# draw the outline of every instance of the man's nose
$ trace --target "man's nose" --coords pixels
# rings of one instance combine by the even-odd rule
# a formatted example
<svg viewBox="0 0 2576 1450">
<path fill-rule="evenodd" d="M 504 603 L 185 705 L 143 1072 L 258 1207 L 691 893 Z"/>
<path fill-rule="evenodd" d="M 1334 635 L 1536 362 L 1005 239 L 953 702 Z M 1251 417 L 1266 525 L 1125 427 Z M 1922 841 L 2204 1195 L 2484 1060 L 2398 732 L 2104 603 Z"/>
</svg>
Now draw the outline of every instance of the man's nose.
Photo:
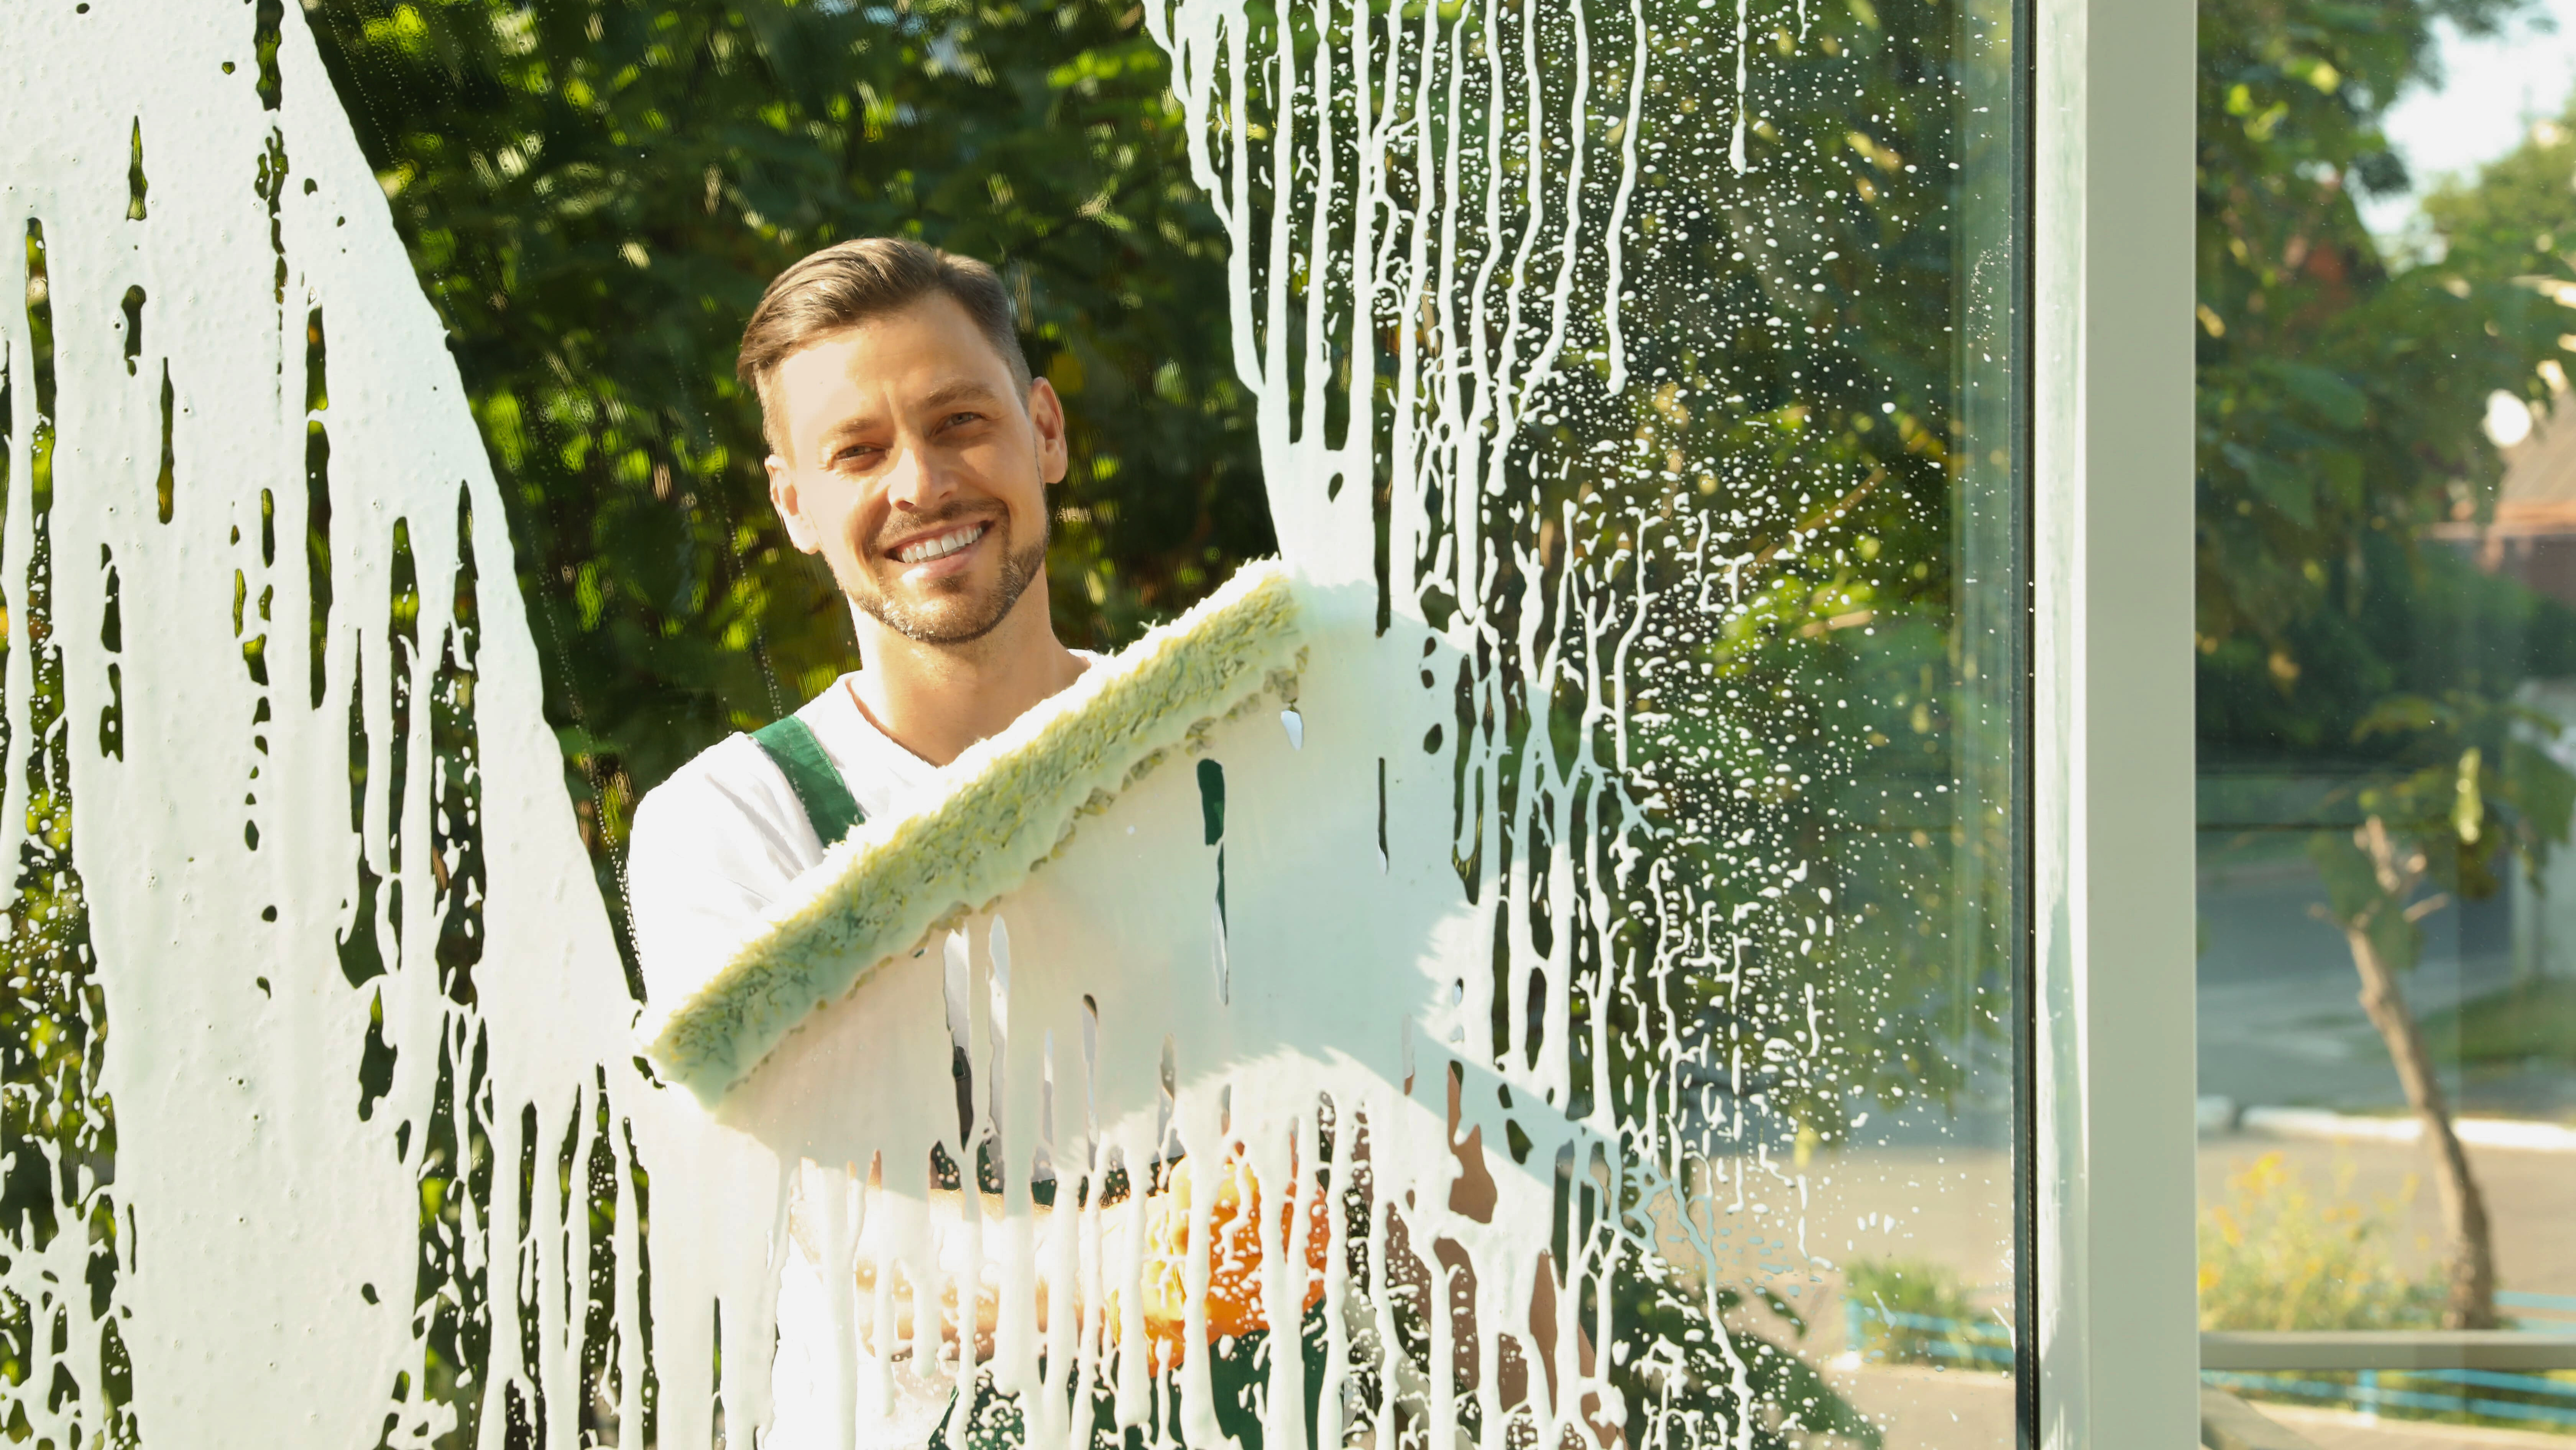
<svg viewBox="0 0 2576 1450">
<path fill-rule="evenodd" d="M 938 506 L 954 489 L 943 468 L 938 465 L 934 453 L 908 441 L 901 443 L 886 476 L 886 496 L 891 507 L 906 511 L 924 511 Z"/>
</svg>

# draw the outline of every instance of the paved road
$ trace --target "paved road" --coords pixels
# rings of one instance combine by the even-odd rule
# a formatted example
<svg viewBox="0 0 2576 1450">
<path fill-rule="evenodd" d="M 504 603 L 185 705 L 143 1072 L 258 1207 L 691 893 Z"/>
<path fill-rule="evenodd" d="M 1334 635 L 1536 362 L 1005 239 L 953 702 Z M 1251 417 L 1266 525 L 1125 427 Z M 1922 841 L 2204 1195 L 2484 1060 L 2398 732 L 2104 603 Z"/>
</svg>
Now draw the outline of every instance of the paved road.
<svg viewBox="0 0 2576 1450">
<path fill-rule="evenodd" d="M 2199 893 L 2201 952 L 2197 969 L 2200 1091 L 2241 1104 L 2308 1106 L 2367 1112 L 2401 1109 L 2404 1099 L 2382 1043 L 2359 1006 L 2355 973 L 2340 934 L 2310 913 L 2324 901 L 2314 871 L 2302 858 L 2202 872 Z M 2500 899 L 2439 910 L 2425 919 L 2423 959 L 2403 985 L 2419 1019 L 2511 985 L 2506 908 Z M 2576 1120 L 2576 1074 L 2562 1068 L 2504 1067 L 2444 1075 L 2461 1110 L 2472 1114 Z"/>
</svg>

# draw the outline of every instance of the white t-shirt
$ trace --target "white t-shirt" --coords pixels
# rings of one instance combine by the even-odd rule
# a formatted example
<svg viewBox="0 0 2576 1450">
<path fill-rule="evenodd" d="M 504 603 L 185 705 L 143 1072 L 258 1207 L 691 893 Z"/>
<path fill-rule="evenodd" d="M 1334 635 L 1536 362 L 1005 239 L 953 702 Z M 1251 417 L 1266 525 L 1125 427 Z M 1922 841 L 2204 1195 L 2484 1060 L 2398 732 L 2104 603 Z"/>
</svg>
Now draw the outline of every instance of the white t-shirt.
<svg viewBox="0 0 2576 1450">
<path fill-rule="evenodd" d="M 784 774 L 751 736 L 736 734 L 703 752 L 646 795 L 637 806 L 626 873 L 631 919 L 648 998 L 663 1005 L 694 992 L 728 961 L 799 875 L 821 861 L 825 848 Z M 855 1444 L 863 1450 L 922 1450 L 950 1406 L 950 1389 L 942 1382 L 898 1372 L 887 1378 L 874 1363 L 831 1365 L 832 1322 L 819 1269 L 802 1253 L 786 1255 L 780 1287 L 772 1423 L 761 1450 L 804 1450 L 839 1443 L 828 1431 L 841 1386 L 852 1381 L 858 1408 Z M 908 813 L 927 802 L 936 768 L 886 736 L 860 707 L 848 674 L 797 711 L 868 820 Z M 1076 651 L 1088 664 L 1099 656 Z"/>
<path fill-rule="evenodd" d="M 703 752 L 646 795 L 637 807 L 630 840 L 626 882 L 635 939 L 648 998 L 659 1005 L 685 996 L 705 983 L 742 945 L 796 877 L 822 860 L 825 848 L 783 773 L 750 735 L 736 734 Z M 860 708 L 852 687 L 855 675 L 845 675 L 794 714 L 810 729 L 868 820 L 880 819 L 916 808 L 936 768 L 886 736 Z"/>
</svg>

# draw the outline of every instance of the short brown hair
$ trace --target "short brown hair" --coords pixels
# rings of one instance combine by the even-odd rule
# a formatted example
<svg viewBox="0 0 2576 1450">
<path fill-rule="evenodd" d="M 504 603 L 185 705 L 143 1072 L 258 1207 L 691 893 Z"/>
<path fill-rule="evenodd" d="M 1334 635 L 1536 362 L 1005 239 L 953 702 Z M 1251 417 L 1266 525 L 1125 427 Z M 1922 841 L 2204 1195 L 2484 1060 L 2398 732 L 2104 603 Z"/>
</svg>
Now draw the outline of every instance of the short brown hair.
<svg viewBox="0 0 2576 1450">
<path fill-rule="evenodd" d="M 1023 394 L 1033 377 L 1019 342 L 1010 297 L 992 266 L 905 238 L 871 237 L 846 240 L 813 252 L 784 270 L 769 284 L 746 325 L 738 352 L 737 377 L 754 388 L 763 403 L 764 433 L 773 448 L 780 441 L 768 415 L 769 385 L 788 356 L 831 334 L 906 308 L 931 295 L 945 295 L 959 304 L 1003 360 Z"/>
</svg>

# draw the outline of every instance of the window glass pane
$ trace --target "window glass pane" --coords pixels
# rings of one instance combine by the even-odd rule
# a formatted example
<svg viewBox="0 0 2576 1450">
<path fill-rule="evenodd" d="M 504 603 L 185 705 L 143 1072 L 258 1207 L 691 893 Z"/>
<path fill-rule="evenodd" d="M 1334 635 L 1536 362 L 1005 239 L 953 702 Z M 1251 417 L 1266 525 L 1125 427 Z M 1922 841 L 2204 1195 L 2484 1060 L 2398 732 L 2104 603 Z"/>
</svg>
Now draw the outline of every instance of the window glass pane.
<svg viewBox="0 0 2576 1450">
<path fill-rule="evenodd" d="M 2201 1309 L 2206 1330 L 2563 1329 L 2576 1322 L 2576 1265 L 2566 1228 L 2576 1204 L 2576 950 L 2567 922 L 2576 593 L 2567 381 L 2575 149 L 2564 114 L 2576 72 L 2564 7 L 2546 4 L 2398 5 L 2368 15 L 2317 8 L 2285 28 L 2278 7 L 2223 3 L 2202 8 L 2199 343 L 2199 930 Z M 2257 1373 L 2240 1351 L 2209 1350 L 2216 1377 L 2304 1414 L 2464 1419 L 2527 1431 L 2576 1429 L 2576 1387 L 2554 1378 Z"/>
<path fill-rule="evenodd" d="M 1252 1443 L 2006 1444 L 2020 1415 L 2023 867 L 2022 41 L 2008 3 L 1090 4 L 212 0 L 143 11 L 51 1 L 0 12 L 0 48 L 50 59 L 0 106 L 15 280 L 0 321 L 1 856 L 13 861 L 0 1018 L 0 1429 L 35 1443 L 629 1444 Z M 820 318 L 738 373 L 745 325 L 774 275 L 831 242 L 927 241 L 993 270 Z"/>
</svg>

